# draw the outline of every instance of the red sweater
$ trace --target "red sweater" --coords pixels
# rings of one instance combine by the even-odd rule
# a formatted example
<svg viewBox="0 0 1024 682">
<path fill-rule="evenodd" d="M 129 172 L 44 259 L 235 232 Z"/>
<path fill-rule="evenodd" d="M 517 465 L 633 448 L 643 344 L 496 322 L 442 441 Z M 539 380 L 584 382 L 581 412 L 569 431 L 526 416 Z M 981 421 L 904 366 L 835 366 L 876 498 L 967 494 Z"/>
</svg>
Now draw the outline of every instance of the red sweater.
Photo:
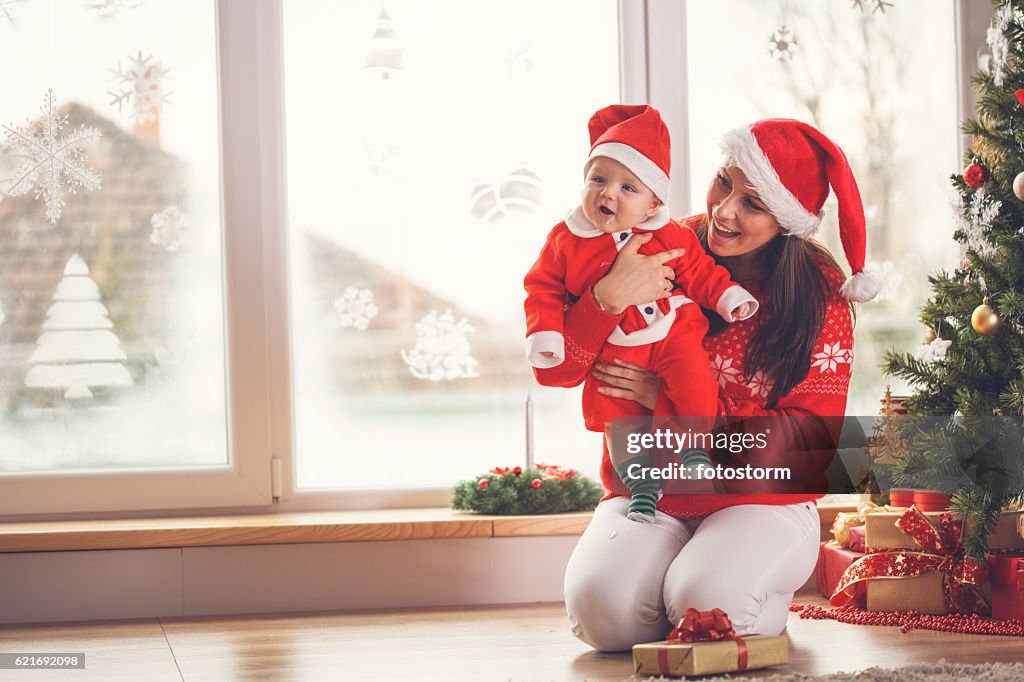
<svg viewBox="0 0 1024 682">
<path fill-rule="evenodd" d="M 756 375 L 748 382 L 744 380 L 743 356 L 750 340 L 771 309 L 768 294 L 755 283 L 743 282 L 760 304 L 759 313 L 754 317 L 731 324 L 723 333 L 703 339 L 715 378 L 719 381 L 718 414 L 729 417 L 796 417 L 800 419 L 772 421 L 776 428 L 787 428 L 786 435 L 796 452 L 814 449 L 811 443 L 837 439 L 840 419 L 818 419 L 824 417 L 841 417 L 845 412 L 853 355 L 852 321 L 848 304 L 839 292 L 843 274 L 828 268 L 824 271 L 831 287 L 825 323 L 814 345 L 811 366 L 807 376 L 769 410 L 764 407 L 769 387 Z M 611 315 L 598 308 L 589 289 L 565 314 L 565 361 L 555 367 L 533 370 L 538 383 L 549 386 L 573 387 L 583 382 L 607 337 L 619 322 L 621 316 Z M 820 494 L 803 492 L 788 494 L 722 494 L 664 495 L 657 508 L 681 518 L 702 516 L 726 507 L 741 504 L 789 504 L 816 499 Z M 618 480 L 605 447 L 601 464 L 601 480 L 610 492 Z M 698 215 L 678 221 L 692 230 L 704 216 Z M 802 463 L 795 461 L 790 464 L 796 469 Z M 620 494 L 612 491 L 607 498 Z"/>
</svg>

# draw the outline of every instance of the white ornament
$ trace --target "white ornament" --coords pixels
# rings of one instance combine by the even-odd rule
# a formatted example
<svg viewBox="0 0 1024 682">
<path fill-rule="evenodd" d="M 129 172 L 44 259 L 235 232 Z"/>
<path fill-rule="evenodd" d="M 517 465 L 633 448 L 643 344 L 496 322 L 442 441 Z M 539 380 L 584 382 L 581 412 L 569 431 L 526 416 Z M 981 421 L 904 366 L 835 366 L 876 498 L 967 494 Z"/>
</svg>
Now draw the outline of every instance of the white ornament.
<svg viewBox="0 0 1024 682">
<path fill-rule="evenodd" d="M 915 359 L 920 362 L 930 363 L 944 357 L 948 348 L 952 345 L 952 340 L 944 340 L 938 337 L 929 343 L 921 346 L 915 355 Z"/>
<path fill-rule="evenodd" d="M 875 299 L 879 301 L 895 299 L 904 281 L 903 274 L 897 270 L 896 265 L 891 261 L 887 260 L 882 262 L 874 261 L 869 261 L 865 264 L 864 271 L 870 275 L 874 275 L 881 283 L 881 287 Z"/>
<path fill-rule="evenodd" d="M 959 231 L 963 232 L 966 240 L 966 247 L 973 250 L 985 259 L 994 255 L 997 250 L 996 246 L 990 241 L 988 236 L 994 221 L 999 215 L 1002 205 L 1000 201 L 991 199 L 984 186 L 965 200 L 961 198 L 957 200 L 955 214 L 956 226 Z"/>
<path fill-rule="evenodd" d="M 822 352 L 817 353 L 812 356 L 813 361 L 811 367 L 818 367 L 821 374 L 829 372 L 836 372 L 839 364 L 848 364 L 852 363 L 852 353 L 851 349 L 845 349 L 840 347 L 840 341 L 833 344 L 825 344 Z"/>
<path fill-rule="evenodd" d="M 798 42 L 796 36 L 785 26 L 781 26 L 769 36 L 769 52 L 772 57 L 781 63 L 791 60 L 795 50 L 798 46 Z"/>
<path fill-rule="evenodd" d="M 987 34 L 987 42 L 991 52 L 991 75 L 996 86 L 1002 86 L 1004 75 L 1003 71 L 1009 51 L 1009 43 L 1006 33 L 1013 15 L 1013 9 L 1010 3 L 1006 3 L 995 12 Z"/>
<path fill-rule="evenodd" d="M 449 309 L 440 315 L 433 310 L 414 325 L 417 336 L 415 347 L 409 351 L 402 350 L 401 355 L 413 375 L 417 378 L 435 381 L 477 377 L 476 367 L 478 363 L 470 353 L 470 345 L 466 335 L 474 331 L 465 317 L 457 322 Z"/>
<path fill-rule="evenodd" d="M 152 231 L 150 236 L 151 242 L 170 251 L 175 251 L 186 241 L 188 234 L 189 221 L 176 206 L 171 205 L 151 217 Z"/>
<path fill-rule="evenodd" d="M 339 320 L 342 327 L 352 327 L 358 330 L 367 330 L 369 321 L 378 315 L 379 309 L 374 302 L 373 292 L 368 289 L 358 289 L 354 287 L 347 287 L 342 296 L 334 301 L 334 307 L 339 316 Z"/>
<path fill-rule="evenodd" d="M 13 147 L 12 158 L 22 160 L 5 194 L 19 196 L 35 188 L 35 199 L 43 198 L 46 206 L 46 219 L 55 224 L 60 220 L 64 204 L 63 191 L 66 187 L 74 195 L 79 187 L 88 191 L 100 189 L 102 177 L 86 165 L 84 149 L 100 139 L 100 130 L 83 125 L 63 137 L 57 137 L 68 120 L 68 115 L 60 116 L 56 112 L 54 91 L 49 89 L 40 108 L 43 114 L 41 124 L 26 123 L 23 127 L 3 126 Z"/>
<path fill-rule="evenodd" d="M 143 4 L 143 0 L 86 0 L 86 7 L 102 17 L 108 17 L 116 15 L 122 10 L 129 9 L 133 9 Z"/>
<path fill-rule="evenodd" d="M 116 69 L 110 70 L 121 85 L 121 90 L 107 92 L 114 98 L 108 103 L 117 105 L 119 114 L 126 101 L 131 107 L 133 120 L 138 124 L 151 120 L 155 120 L 166 104 L 170 103 L 168 98 L 172 93 L 163 91 L 163 80 L 169 71 L 164 69 L 161 63 L 153 61 L 152 55 L 144 58 L 140 50 L 135 57 L 128 56 L 129 65 L 123 69 L 119 61 Z"/>
<path fill-rule="evenodd" d="M 12 12 L 13 7 L 19 4 L 23 4 L 27 0 L 0 0 L 0 15 L 6 20 L 9 25 L 15 25 L 15 18 Z"/>
</svg>

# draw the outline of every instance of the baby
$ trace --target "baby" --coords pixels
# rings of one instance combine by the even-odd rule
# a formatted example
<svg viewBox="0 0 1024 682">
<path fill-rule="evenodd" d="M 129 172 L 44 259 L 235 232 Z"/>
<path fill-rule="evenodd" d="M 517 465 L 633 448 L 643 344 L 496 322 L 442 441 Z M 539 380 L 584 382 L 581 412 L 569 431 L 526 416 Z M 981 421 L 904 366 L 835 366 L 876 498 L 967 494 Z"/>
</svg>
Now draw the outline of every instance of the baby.
<svg viewBox="0 0 1024 682">
<path fill-rule="evenodd" d="M 708 328 L 701 306 L 717 311 L 728 323 L 754 315 L 759 304 L 750 293 L 730 280 L 729 273 L 706 254 L 693 232 L 670 220 L 668 208 L 670 157 L 670 135 L 658 111 L 648 105 L 612 105 L 595 113 L 589 123 L 591 151 L 584 168 L 585 178 L 581 203 L 551 230 L 538 258 L 526 276 L 527 357 L 534 368 L 551 368 L 565 360 L 564 312 L 608 272 L 617 253 L 634 235 L 648 233 L 653 236 L 638 252 L 649 255 L 676 248 L 685 249 L 684 255 L 664 263 L 675 271 L 672 280 L 666 279 L 666 298 L 627 308 L 596 359 L 611 364 L 617 357 L 655 372 L 662 381 L 655 417 L 696 417 L 694 432 L 710 432 L 716 415 L 718 390 L 702 340 Z M 652 522 L 661 487 L 659 481 L 649 476 L 651 461 L 648 451 L 624 447 L 621 429 L 613 441 L 612 421 L 636 422 L 625 418 L 648 416 L 650 412 L 636 402 L 598 394 L 598 382 L 589 375 L 583 385 L 583 411 L 587 430 L 604 432 L 611 460 L 631 495 L 627 516 L 634 521 Z M 681 453 L 681 464 L 688 469 L 711 464 L 707 452 L 694 449 Z"/>
</svg>

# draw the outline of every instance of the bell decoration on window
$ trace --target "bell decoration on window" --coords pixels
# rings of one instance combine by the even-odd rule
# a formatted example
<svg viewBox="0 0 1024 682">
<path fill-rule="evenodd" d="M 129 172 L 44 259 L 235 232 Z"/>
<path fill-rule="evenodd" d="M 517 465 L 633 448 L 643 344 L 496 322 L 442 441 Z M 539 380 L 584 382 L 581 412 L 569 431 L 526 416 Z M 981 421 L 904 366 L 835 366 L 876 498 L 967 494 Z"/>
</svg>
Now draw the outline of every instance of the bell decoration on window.
<svg viewBox="0 0 1024 682">
<path fill-rule="evenodd" d="M 970 187 L 975 189 L 980 187 L 989 179 L 989 170 L 975 157 L 972 162 L 964 171 L 963 175 L 965 183 Z"/>
<path fill-rule="evenodd" d="M 364 64 L 364 69 L 379 72 L 382 79 L 387 79 L 404 68 L 404 58 L 398 43 L 397 37 L 392 21 L 384 8 L 382 8 L 377 20 L 374 34 L 371 40 L 370 49 Z"/>
<path fill-rule="evenodd" d="M 989 298 L 986 296 L 982 304 L 977 307 L 973 312 L 971 318 L 971 324 L 973 329 L 979 334 L 986 336 L 994 336 L 1000 331 L 1003 325 L 1003 321 L 996 310 L 990 306 Z"/>
</svg>

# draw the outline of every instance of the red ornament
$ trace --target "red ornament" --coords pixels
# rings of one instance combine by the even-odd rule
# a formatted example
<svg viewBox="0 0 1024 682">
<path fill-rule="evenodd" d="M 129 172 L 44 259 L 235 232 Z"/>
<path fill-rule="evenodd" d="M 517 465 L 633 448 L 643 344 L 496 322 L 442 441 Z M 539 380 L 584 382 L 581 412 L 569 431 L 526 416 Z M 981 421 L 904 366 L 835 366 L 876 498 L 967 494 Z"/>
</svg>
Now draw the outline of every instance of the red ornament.
<svg viewBox="0 0 1024 682">
<path fill-rule="evenodd" d="M 522 472 L 522 468 L 518 466 L 516 466 L 512 471 L 512 472 L 516 477 L 520 476 Z"/>
<path fill-rule="evenodd" d="M 972 188 L 977 188 L 984 184 L 989 179 L 989 172 L 987 168 L 976 160 L 966 168 L 963 174 L 965 183 Z"/>
<path fill-rule="evenodd" d="M 1014 94 L 1023 107 L 1024 105 L 1024 89 L 1017 89 Z"/>
<path fill-rule="evenodd" d="M 531 485 L 534 489 L 539 489 L 542 485 L 542 481 L 539 479 L 536 479 L 532 480 Z"/>
<path fill-rule="evenodd" d="M 489 480 L 487 479 L 483 479 L 479 481 L 479 486 L 482 490 L 483 489 L 487 488 L 489 484 Z"/>
</svg>

